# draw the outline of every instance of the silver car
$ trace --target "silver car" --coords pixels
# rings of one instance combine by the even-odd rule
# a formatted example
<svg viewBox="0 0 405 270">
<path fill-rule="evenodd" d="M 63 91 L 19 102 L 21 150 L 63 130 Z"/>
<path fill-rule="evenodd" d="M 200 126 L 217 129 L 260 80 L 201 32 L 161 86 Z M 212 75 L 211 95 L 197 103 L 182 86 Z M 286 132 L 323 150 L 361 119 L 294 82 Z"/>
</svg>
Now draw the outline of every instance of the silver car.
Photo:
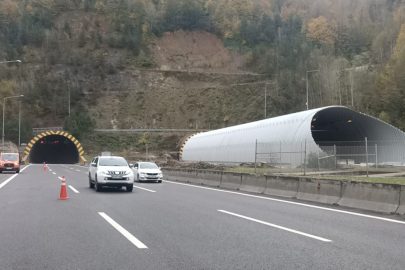
<svg viewBox="0 0 405 270">
<path fill-rule="evenodd" d="M 162 182 L 163 175 L 160 167 L 158 167 L 155 163 L 147 162 L 139 162 L 135 164 L 133 169 L 134 173 L 135 176 L 138 182 L 145 181 L 156 181 L 160 183 Z"/>
</svg>

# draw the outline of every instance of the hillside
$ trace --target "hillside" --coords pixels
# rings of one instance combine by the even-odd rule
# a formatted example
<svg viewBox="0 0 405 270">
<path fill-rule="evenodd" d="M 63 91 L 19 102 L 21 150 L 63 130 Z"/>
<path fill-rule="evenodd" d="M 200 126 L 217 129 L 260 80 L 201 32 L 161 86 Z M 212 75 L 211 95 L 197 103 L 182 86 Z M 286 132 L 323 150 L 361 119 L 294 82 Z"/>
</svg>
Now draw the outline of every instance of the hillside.
<svg viewBox="0 0 405 270">
<path fill-rule="evenodd" d="M 0 0 L 0 56 L 3 61 L 21 59 L 23 64 L 0 65 L 1 87 L 0 96 L 23 94 L 24 141 L 30 137 L 30 127 L 64 126 L 78 138 L 94 128 L 196 128 L 213 129 L 263 119 L 265 82 L 272 82 L 268 86 L 267 117 L 305 110 L 305 93 L 307 70 L 317 70 L 308 74 L 309 108 L 331 105 L 344 105 L 378 117 L 405 130 L 403 76 L 401 62 L 405 57 L 402 40 L 405 36 L 405 28 L 400 29 L 405 20 L 405 2 L 393 0 L 350 1 L 346 0 L 208 0 L 136 0 L 124 1 L 102 0 Z M 16 131 L 17 101 L 11 99 L 7 105 L 6 137 L 14 140 Z M 68 92 L 71 96 L 71 118 L 68 117 Z"/>
</svg>

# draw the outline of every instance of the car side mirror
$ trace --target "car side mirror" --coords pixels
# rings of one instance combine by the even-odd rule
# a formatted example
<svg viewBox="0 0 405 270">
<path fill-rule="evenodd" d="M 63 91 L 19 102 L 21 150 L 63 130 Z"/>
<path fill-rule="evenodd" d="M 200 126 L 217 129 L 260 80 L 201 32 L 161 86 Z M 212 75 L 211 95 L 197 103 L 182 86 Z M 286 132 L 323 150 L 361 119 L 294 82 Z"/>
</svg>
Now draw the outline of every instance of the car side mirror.
<svg viewBox="0 0 405 270">
<path fill-rule="evenodd" d="M 158 167 L 159 170 L 161 170 L 161 167 Z"/>
<path fill-rule="evenodd" d="M 97 167 L 97 164 L 96 163 L 92 163 L 91 166 L 93 167 Z"/>
<path fill-rule="evenodd" d="M 131 168 L 134 168 L 134 164 L 129 164 L 130 169 Z"/>
</svg>

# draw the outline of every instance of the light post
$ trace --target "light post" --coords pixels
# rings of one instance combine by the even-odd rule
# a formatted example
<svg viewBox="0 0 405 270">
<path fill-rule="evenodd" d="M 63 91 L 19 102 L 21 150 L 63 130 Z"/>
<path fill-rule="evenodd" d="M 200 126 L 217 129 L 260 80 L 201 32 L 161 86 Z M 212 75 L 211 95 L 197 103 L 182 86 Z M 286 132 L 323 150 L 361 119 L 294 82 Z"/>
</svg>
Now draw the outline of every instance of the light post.
<svg viewBox="0 0 405 270">
<path fill-rule="evenodd" d="M 309 70 L 311 71 L 307 71 L 306 74 L 306 102 L 307 110 L 309 110 L 309 100 L 308 85 L 308 74 L 314 72 L 319 72 L 319 70 Z"/>
<path fill-rule="evenodd" d="M 21 101 L 19 101 L 19 135 L 18 146 L 22 145 L 21 144 L 20 140 L 21 142 Z"/>
<path fill-rule="evenodd" d="M 270 83 L 265 83 L 265 100 L 264 111 L 265 119 L 267 119 L 267 85 L 274 85 L 275 83 L 277 89 L 277 80 L 276 82 Z"/>
<path fill-rule="evenodd" d="M 3 102 L 3 121 L 2 138 L 2 149 L 4 152 L 4 144 L 5 128 L 5 112 L 6 100 L 8 99 L 15 98 L 19 98 L 25 96 L 23 95 L 18 95 L 20 96 L 16 96 L 4 97 Z"/>
</svg>

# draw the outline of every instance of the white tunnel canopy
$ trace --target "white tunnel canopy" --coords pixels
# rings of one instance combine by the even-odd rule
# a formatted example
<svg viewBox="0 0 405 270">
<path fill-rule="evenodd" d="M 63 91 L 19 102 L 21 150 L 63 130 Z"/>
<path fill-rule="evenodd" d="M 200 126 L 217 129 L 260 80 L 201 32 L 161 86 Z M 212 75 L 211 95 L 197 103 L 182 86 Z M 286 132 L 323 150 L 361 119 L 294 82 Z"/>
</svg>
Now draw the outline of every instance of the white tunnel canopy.
<svg viewBox="0 0 405 270">
<path fill-rule="evenodd" d="M 330 106 L 291 114 L 240 125 L 199 134 L 191 138 L 184 146 L 182 157 L 183 161 L 187 161 L 219 163 L 238 163 L 255 162 L 256 139 L 261 151 L 290 153 L 303 151 L 306 145 L 307 153 L 319 151 L 337 142 L 358 142 L 359 145 L 363 145 L 366 137 L 371 142 L 405 141 L 405 133 L 398 129 L 380 120 L 345 107 L 337 106 Z M 378 162 L 397 162 L 404 155 L 382 153 L 378 158 Z M 302 158 L 297 155 L 285 155 L 281 155 L 282 163 L 301 164 Z"/>
</svg>

